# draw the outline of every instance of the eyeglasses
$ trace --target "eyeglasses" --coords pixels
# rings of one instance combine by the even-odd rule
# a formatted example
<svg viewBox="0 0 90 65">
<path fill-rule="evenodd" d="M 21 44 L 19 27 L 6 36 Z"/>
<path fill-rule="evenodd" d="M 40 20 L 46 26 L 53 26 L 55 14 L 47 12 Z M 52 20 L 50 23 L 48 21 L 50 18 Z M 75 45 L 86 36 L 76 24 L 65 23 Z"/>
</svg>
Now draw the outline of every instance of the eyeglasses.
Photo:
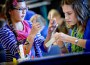
<svg viewBox="0 0 90 65">
<path fill-rule="evenodd" d="M 13 9 L 21 11 L 26 10 L 27 12 L 28 8 L 28 7 L 24 8 L 13 8 Z"/>
</svg>

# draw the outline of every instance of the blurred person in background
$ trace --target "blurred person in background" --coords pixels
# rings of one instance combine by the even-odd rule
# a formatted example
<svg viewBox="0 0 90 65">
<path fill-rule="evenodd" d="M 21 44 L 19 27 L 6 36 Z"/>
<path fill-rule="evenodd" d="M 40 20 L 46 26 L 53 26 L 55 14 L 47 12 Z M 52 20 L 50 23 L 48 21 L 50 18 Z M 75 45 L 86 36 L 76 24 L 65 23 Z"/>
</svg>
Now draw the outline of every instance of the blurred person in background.
<svg viewBox="0 0 90 65">
<path fill-rule="evenodd" d="M 62 32 L 66 34 L 69 34 L 70 35 L 71 30 L 69 28 L 69 24 L 66 24 L 65 20 L 62 14 L 62 12 L 60 12 L 56 9 L 51 9 L 48 13 L 48 17 L 47 17 L 49 21 L 53 20 L 54 21 L 56 22 L 58 26 L 57 27 L 55 31 L 54 31 L 52 35 L 53 37 L 54 33 L 59 32 L 57 33 Z M 48 53 L 44 53 L 45 56 L 54 55 L 59 55 L 61 53 L 60 50 L 60 49 L 56 42 L 54 42 L 51 46 L 51 48 L 49 52 Z M 68 47 L 69 43 L 65 43 L 65 46 Z M 54 20 L 54 19 L 55 19 L 56 20 Z M 67 25 L 68 25 L 68 26 L 67 27 Z M 52 38 L 51 37 L 51 39 L 52 39 Z"/>
<path fill-rule="evenodd" d="M 54 19 L 55 18 L 58 25 L 57 30 L 56 28 L 56 32 L 62 32 L 66 34 L 68 33 L 68 31 L 66 25 L 65 19 L 62 17 L 61 16 L 61 15 L 58 10 L 55 9 L 51 9 L 48 14 L 48 20 Z"/>
<path fill-rule="evenodd" d="M 69 27 L 70 29 L 69 24 L 66 23 L 64 17 L 62 17 L 62 16 L 59 12 L 59 11 L 55 9 L 51 9 L 48 14 L 48 19 L 49 21 L 53 19 L 55 19 L 55 20 L 58 25 L 54 33 L 57 32 L 62 32 L 66 34 L 70 34 L 69 29 Z"/>
</svg>

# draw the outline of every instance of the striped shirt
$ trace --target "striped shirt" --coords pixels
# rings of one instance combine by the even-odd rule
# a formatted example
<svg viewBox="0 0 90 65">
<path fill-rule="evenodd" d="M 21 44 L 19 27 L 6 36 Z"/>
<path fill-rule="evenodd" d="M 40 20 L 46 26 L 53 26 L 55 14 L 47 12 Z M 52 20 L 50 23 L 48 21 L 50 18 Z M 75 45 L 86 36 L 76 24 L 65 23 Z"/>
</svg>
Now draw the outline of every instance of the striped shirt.
<svg viewBox="0 0 90 65">
<path fill-rule="evenodd" d="M 6 52 L 6 58 L 7 62 L 13 61 L 13 57 L 17 58 L 18 60 L 19 56 L 18 49 L 19 49 L 17 44 L 17 40 L 14 34 L 10 29 L 8 25 L 3 26 L 5 27 L 0 28 L 0 44 L 1 42 Z M 40 33 L 38 33 L 35 37 L 34 41 L 34 45 L 32 46 L 31 53 L 31 57 L 32 55 L 36 57 L 40 57 L 42 56 L 42 54 L 41 50 L 45 50 L 44 47 L 43 42 L 44 44 L 44 40 L 45 40 L 43 36 L 42 37 Z M 31 24 L 29 21 L 30 27 L 31 29 Z M 39 56 L 39 55 L 40 55 L 41 56 Z"/>
<path fill-rule="evenodd" d="M 44 44 L 43 45 L 44 41 L 44 37 L 42 36 L 40 36 L 42 35 L 38 33 L 35 38 L 34 43 L 35 56 L 36 57 L 42 57 L 42 51 L 40 50 L 44 50 L 44 46 L 43 48 Z"/>
<path fill-rule="evenodd" d="M 17 50 L 18 52 L 18 47 L 16 43 L 17 43 L 16 38 L 12 31 L 11 31 L 7 25 L 3 26 L 5 27 L 0 28 L 0 42 L 3 46 L 4 50 L 5 48 L 6 54 L 6 61 L 8 62 L 9 61 L 13 61 L 13 57 L 15 57 L 15 55 L 18 55 L 17 52 L 18 54 Z"/>
</svg>

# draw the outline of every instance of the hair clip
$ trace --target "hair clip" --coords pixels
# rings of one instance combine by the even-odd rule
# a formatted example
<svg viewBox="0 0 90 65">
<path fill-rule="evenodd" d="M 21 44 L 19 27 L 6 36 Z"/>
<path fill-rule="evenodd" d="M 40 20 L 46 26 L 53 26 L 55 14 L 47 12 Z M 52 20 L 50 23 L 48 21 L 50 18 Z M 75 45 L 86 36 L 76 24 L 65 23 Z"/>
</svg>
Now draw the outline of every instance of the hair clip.
<svg viewBox="0 0 90 65">
<path fill-rule="evenodd" d="M 14 0 L 13 3 L 14 6 L 17 5 L 17 0 Z"/>
</svg>

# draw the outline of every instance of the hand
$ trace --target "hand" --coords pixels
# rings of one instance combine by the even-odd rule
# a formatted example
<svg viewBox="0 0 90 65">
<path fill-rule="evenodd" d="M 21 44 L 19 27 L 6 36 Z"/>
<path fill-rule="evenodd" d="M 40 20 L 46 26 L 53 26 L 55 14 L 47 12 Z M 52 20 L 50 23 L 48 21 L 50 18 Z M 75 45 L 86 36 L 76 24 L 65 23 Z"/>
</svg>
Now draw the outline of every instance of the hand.
<svg viewBox="0 0 90 65">
<path fill-rule="evenodd" d="M 48 33 L 51 34 L 54 32 L 55 32 L 56 28 L 57 28 L 57 24 L 55 19 L 51 19 L 49 23 Z"/>
<path fill-rule="evenodd" d="M 58 46 L 62 47 L 64 45 L 63 42 L 59 37 L 60 34 L 57 32 L 51 37 L 55 38 L 55 42 Z"/>
<path fill-rule="evenodd" d="M 54 39 L 57 40 L 65 42 L 68 42 L 69 37 L 70 36 L 61 32 L 59 33 L 56 32 L 52 37 L 56 38 Z"/>
<path fill-rule="evenodd" d="M 51 36 L 54 38 L 56 39 L 54 40 L 58 40 L 59 38 L 59 33 L 57 32 Z"/>
<path fill-rule="evenodd" d="M 39 31 L 42 31 L 45 26 L 46 22 L 46 21 L 41 15 L 37 14 L 33 15 L 30 19 L 30 20 L 33 24 L 34 21 L 39 22 L 40 26 L 41 26 L 41 30 Z"/>
<path fill-rule="evenodd" d="M 40 24 L 37 22 L 33 21 L 32 28 L 30 34 L 35 36 L 39 31 L 41 28 Z"/>
<path fill-rule="evenodd" d="M 68 42 L 68 40 L 70 36 L 61 32 L 58 34 L 59 38 L 60 39 L 64 42 Z"/>
</svg>

